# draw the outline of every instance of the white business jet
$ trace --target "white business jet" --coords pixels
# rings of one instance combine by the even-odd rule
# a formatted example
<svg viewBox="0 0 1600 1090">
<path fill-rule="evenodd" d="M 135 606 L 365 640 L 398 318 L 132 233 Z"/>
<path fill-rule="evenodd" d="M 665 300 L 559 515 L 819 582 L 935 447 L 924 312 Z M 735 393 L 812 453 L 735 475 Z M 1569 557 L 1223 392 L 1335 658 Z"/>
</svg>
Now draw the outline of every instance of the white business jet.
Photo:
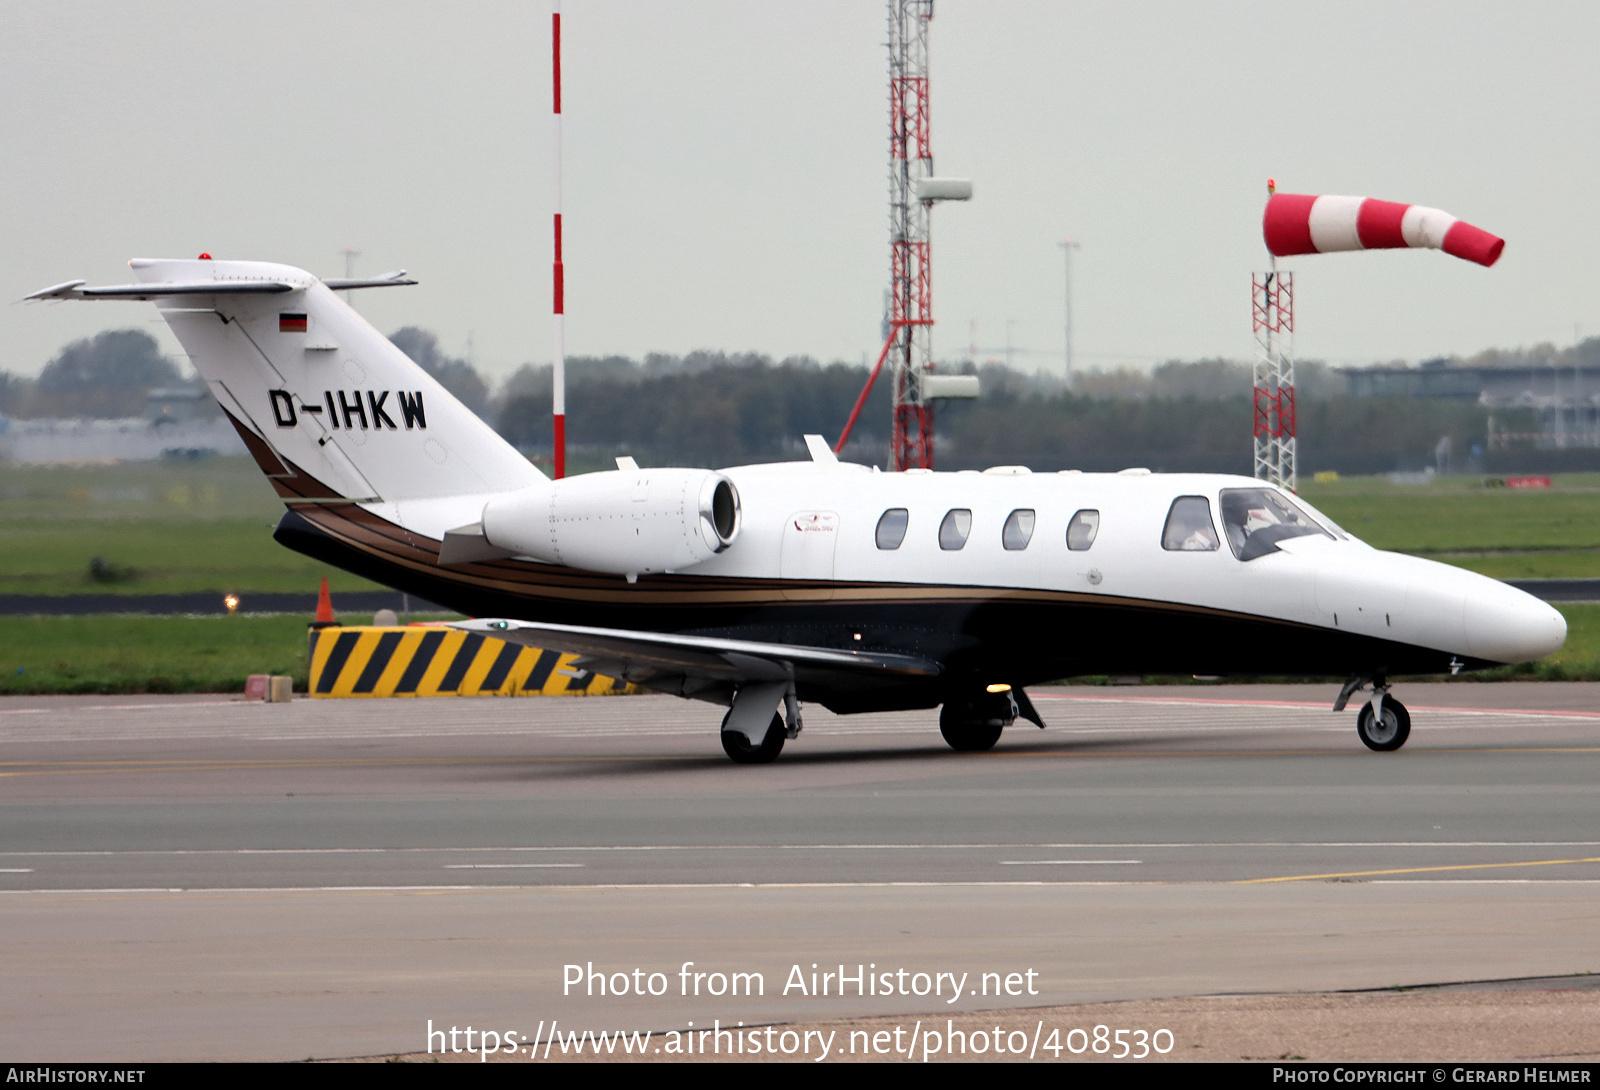
<svg viewBox="0 0 1600 1090">
<path fill-rule="evenodd" d="M 1537 658 L 1562 646 L 1567 626 L 1558 611 L 1521 591 L 1469 571 L 1367 547 L 1296 496 L 1252 478 L 1199 474 L 1031 472 L 1024 467 L 891 473 L 839 462 L 819 436 L 806 436 L 811 460 L 724 469 L 642 468 L 621 457 L 617 469 L 551 481 L 333 293 L 413 283 L 402 272 L 367 280 L 322 280 L 293 266 L 202 259 L 131 261 L 138 284 L 90 288 L 79 279 L 27 298 L 153 300 L 287 508 L 274 537 L 290 548 L 476 618 L 457 627 L 521 644 L 579 654 L 583 666 L 648 688 L 722 705 L 721 743 L 736 763 L 767 763 L 800 731 L 802 700 L 842 713 L 941 707 L 940 732 L 955 750 L 988 750 L 1017 718 L 1044 726 L 1024 687 L 1063 677 L 1094 674 L 1329 675 L 1348 677 L 1334 710 L 1365 690 L 1356 724 L 1371 750 L 1397 750 L 1409 737 L 1409 713 L 1388 691 L 1393 674 L 1452 673 Z"/>
</svg>

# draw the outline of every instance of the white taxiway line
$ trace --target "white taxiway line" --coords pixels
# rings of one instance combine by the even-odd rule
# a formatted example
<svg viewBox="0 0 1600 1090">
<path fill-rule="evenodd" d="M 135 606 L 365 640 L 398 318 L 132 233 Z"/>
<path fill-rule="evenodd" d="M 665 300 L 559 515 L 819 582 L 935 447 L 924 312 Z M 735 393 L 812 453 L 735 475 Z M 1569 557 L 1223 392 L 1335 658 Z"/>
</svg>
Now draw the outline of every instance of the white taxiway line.
<svg viewBox="0 0 1600 1090">
<path fill-rule="evenodd" d="M 1004 860 L 998 861 L 1000 865 L 1020 865 L 1024 866 L 1043 865 L 1128 865 L 1141 864 L 1143 860 L 1128 860 Z"/>
<path fill-rule="evenodd" d="M 495 893 L 514 892 L 557 892 L 693 890 L 729 889 L 969 888 L 1161 886 L 1237 886 L 1237 879 L 1165 880 L 1040 880 L 1017 880 L 746 883 L 604 883 L 552 885 L 405 885 L 246 887 L 155 887 L 59 888 L 0 891 L 4 897 L 53 895 L 58 896 L 148 894 L 296 894 L 319 893 L 388 893 L 433 894 L 453 892 Z M 1356 884 L 1442 885 L 1453 886 L 1480 884 L 1554 885 L 1600 885 L 1600 879 L 1444 879 L 1378 880 Z"/>
<path fill-rule="evenodd" d="M 512 863 L 508 864 L 446 864 L 443 869 L 545 869 L 568 868 L 582 868 L 586 864 L 578 863 Z"/>
<path fill-rule="evenodd" d="M 263 701 L 223 700 L 219 701 L 199 701 L 175 703 L 153 703 L 110 705 L 90 705 L 70 707 L 38 707 L 7 709 L 0 709 L 0 715 L 59 714 L 74 714 L 83 712 L 174 709 L 231 706 L 251 706 L 264 703 Z"/>
<path fill-rule="evenodd" d="M 1226 842 L 1055 842 L 1043 843 L 995 842 L 951 843 L 878 843 L 615 845 L 387 847 L 73 850 L 0 851 L 0 859 L 144 856 L 412 854 L 423 853 L 469 854 L 500 853 L 630 852 L 828 850 L 907 851 L 942 850 L 1042 850 L 1292 848 L 1479 848 L 1600 847 L 1600 840 L 1581 841 L 1460 841 Z"/>
<path fill-rule="evenodd" d="M 1300 710 L 1331 710 L 1331 703 L 1263 700 L 1220 699 L 1146 696 L 1109 696 L 1066 694 L 1039 694 L 1032 699 L 1092 703 L 1161 705 L 1178 707 L 1245 708 Z M 1413 705 L 1411 710 L 1432 713 L 1450 713 L 1477 716 L 1506 716 L 1510 717 L 1600 719 L 1600 713 L 1571 710 L 1500 709 Z"/>
</svg>

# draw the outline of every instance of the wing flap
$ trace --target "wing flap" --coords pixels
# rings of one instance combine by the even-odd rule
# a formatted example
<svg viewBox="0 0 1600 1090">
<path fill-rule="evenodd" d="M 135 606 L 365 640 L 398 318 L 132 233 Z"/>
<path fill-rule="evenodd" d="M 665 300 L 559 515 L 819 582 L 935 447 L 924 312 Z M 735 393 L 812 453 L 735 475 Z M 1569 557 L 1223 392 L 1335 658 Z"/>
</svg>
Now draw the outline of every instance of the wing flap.
<svg viewBox="0 0 1600 1090">
<path fill-rule="evenodd" d="M 455 623 L 455 627 L 514 643 L 577 654 L 631 678 L 642 672 L 701 681 L 730 683 L 767 682 L 795 678 L 850 675 L 858 677 L 931 678 L 942 672 L 938 663 L 915 656 L 881 652 L 849 651 L 800 645 L 496 619 L 478 619 Z"/>
</svg>

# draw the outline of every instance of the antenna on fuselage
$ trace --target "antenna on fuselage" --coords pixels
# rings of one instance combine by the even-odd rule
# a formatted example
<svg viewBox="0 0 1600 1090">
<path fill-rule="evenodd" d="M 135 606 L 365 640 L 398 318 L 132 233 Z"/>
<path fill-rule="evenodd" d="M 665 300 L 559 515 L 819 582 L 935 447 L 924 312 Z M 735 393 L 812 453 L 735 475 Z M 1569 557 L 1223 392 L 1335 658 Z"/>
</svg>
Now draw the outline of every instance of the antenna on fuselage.
<svg viewBox="0 0 1600 1090">
<path fill-rule="evenodd" d="M 350 280 L 354 279 L 354 273 L 355 259 L 361 255 L 361 251 L 346 246 L 342 251 L 345 261 L 345 279 Z M 351 291 L 347 290 L 341 293 L 347 305 L 353 306 Z"/>
</svg>

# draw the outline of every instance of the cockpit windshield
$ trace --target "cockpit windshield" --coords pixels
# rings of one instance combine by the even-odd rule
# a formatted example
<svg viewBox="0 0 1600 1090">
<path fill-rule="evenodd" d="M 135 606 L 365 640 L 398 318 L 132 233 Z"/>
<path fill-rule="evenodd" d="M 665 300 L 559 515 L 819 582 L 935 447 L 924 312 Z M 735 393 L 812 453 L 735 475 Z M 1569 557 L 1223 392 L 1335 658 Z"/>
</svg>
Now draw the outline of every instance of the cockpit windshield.
<svg viewBox="0 0 1600 1090">
<path fill-rule="evenodd" d="M 1240 560 L 1247 561 L 1278 550 L 1277 542 L 1288 538 L 1311 535 L 1333 536 L 1286 496 L 1274 489 L 1245 489 L 1222 490 L 1220 498 L 1220 506 L 1227 539 L 1231 549 Z"/>
</svg>

